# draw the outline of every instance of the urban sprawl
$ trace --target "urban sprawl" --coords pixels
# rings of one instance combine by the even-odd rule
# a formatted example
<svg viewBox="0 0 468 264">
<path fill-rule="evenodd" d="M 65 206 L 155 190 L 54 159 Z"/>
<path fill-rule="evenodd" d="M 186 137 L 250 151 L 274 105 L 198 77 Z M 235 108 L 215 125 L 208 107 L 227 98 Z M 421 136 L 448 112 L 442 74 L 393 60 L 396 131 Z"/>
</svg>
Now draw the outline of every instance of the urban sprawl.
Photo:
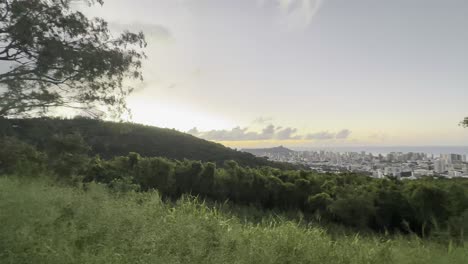
<svg viewBox="0 0 468 264">
<path fill-rule="evenodd" d="M 257 150 L 250 153 L 258 156 L 265 157 L 274 161 L 287 162 L 305 165 L 318 172 L 331 173 L 354 172 L 364 173 L 376 178 L 391 177 L 395 177 L 401 179 L 415 179 L 426 176 L 434 176 L 451 178 L 458 177 L 468 177 L 468 165 L 466 155 L 454 154 L 443 154 L 437 155 L 422 153 L 411 153 L 394 152 L 383 155 L 375 155 L 371 153 L 361 152 L 350 152 L 314 151 L 294 151 L 281 147 L 261 151 Z"/>
</svg>

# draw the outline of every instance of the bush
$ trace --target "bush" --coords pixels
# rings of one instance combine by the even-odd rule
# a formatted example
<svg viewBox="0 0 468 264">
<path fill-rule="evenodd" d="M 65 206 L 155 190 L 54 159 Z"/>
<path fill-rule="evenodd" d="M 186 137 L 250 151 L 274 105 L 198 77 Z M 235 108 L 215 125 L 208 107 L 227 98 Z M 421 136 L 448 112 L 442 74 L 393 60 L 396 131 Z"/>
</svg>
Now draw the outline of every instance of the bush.
<svg viewBox="0 0 468 264">
<path fill-rule="evenodd" d="M 49 157 L 49 166 L 56 174 L 62 177 L 83 174 L 84 171 L 89 162 L 88 152 L 92 149 L 86 143 L 81 135 L 77 133 L 65 135 L 57 134 L 52 137 L 46 150 Z"/>
<path fill-rule="evenodd" d="M 18 139 L 10 137 L 4 137 L 0 139 L 0 174 L 11 174 L 15 173 L 19 175 L 27 176 L 40 174 L 45 171 L 47 158 L 45 154 L 37 151 L 35 147 L 20 141 Z"/>
</svg>

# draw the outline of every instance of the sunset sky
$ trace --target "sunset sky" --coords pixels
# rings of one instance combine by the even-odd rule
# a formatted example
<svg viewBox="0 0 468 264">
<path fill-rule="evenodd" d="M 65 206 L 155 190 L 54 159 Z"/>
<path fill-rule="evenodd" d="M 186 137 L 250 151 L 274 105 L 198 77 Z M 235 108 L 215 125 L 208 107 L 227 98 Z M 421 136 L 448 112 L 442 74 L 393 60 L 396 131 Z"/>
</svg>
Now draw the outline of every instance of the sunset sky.
<svg viewBox="0 0 468 264">
<path fill-rule="evenodd" d="M 107 0 L 103 7 L 81 8 L 87 14 L 105 18 L 114 32 L 126 29 L 145 32 L 149 44 L 147 50 L 148 59 L 144 66 L 144 82 L 134 84 L 137 89 L 128 101 L 133 113 L 133 122 L 172 128 L 235 147 L 272 146 L 276 145 L 297 146 L 430 145 L 468 145 L 468 130 L 457 125 L 468 113 L 468 1 L 460 0 L 195 0 Z"/>
</svg>

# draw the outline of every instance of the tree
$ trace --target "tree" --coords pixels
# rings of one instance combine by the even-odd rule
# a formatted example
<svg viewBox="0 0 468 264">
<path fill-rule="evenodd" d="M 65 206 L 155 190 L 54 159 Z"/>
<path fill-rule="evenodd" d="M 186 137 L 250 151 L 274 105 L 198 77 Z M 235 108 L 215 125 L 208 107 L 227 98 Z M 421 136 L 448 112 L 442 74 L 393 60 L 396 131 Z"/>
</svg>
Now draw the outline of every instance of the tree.
<svg viewBox="0 0 468 264">
<path fill-rule="evenodd" d="M 16 173 L 22 175 L 37 175 L 45 169 L 46 161 L 46 154 L 37 151 L 35 147 L 12 137 L 0 137 L 0 174 L 7 173 Z"/>
<path fill-rule="evenodd" d="M 412 207 L 419 222 L 421 226 L 421 234 L 423 237 L 430 232 L 433 227 L 436 227 L 436 225 L 444 223 L 448 216 L 449 213 L 447 209 L 447 205 L 449 196 L 445 190 L 434 184 L 418 184 L 409 197 L 409 202 Z"/>
<path fill-rule="evenodd" d="M 306 209 L 307 209 L 311 212 L 315 212 L 322 213 L 320 214 L 326 213 L 327 210 L 329 205 L 333 202 L 333 199 L 326 193 L 318 193 L 320 194 L 311 195 L 307 198 L 306 203 Z"/>
<path fill-rule="evenodd" d="M 468 127 L 468 117 L 465 117 L 463 121 L 462 120 L 461 124 L 463 127 Z"/>
<path fill-rule="evenodd" d="M 371 199 L 367 196 L 351 193 L 344 197 L 340 197 L 332 202 L 328 207 L 331 213 L 336 216 L 339 221 L 343 224 L 360 228 L 364 228 L 368 227 L 371 220 L 375 214 L 375 208 Z"/>
<path fill-rule="evenodd" d="M 89 162 L 88 154 L 91 149 L 90 147 L 79 133 L 72 133 L 74 134 L 62 135 L 55 135 L 48 141 L 48 145 L 46 152 L 49 158 L 49 165 L 58 175 L 62 177 L 74 175 L 79 173 L 85 171 L 86 166 Z"/>
<path fill-rule="evenodd" d="M 34 114 L 46 114 L 51 108 L 62 107 L 78 109 L 91 113 L 106 106 L 119 116 L 126 111 L 125 97 L 133 90 L 124 84 L 126 78 L 141 79 L 141 61 L 146 57 L 142 50 L 146 45 L 143 33 L 133 33 L 126 31 L 117 37 L 112 37 L 107 22 L 99 18 L 88 18 L 82 13 L 71 8 L 71 0 L 0 0 L 0 61 L 5 67 L 0 68 L 0 117 L 22 116 Z M 81 0 L 91 5 L 96 3 L 103 4 L 103 0 Z"/>
</svg>

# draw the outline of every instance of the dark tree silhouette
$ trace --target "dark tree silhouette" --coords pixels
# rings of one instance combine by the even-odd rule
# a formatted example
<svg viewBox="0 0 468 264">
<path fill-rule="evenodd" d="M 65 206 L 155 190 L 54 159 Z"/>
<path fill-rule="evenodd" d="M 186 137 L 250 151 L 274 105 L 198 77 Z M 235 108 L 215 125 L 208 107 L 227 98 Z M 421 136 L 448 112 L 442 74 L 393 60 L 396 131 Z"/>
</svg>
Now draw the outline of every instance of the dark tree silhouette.
<svg viewBox="0 0 468 264">
<path fill-rule="evenodd" d="M 111 36 L 107 22 L 99 18 L 88 18 L 82 13 L 71 8 L 71 0 L 0 0 L 0 117 L 22 116 L 34 114 L 45 114 L 53 107 L 65 107 L 86 110 L 97 109 L 106 106 L 118 115 L 126 111 L 125 97 L 133 90 L 122 83 L 127 78 L 141 79 L 141 61 L 146 57 L 142 51 L 146 44 L 143 33 L 133 33 L 126 31 L 116 38 Z M 72 1 L 75 2 L 84 2 L 90 5 L 103 4 L 103 0 L 91 1 Z"/>
</svg>

